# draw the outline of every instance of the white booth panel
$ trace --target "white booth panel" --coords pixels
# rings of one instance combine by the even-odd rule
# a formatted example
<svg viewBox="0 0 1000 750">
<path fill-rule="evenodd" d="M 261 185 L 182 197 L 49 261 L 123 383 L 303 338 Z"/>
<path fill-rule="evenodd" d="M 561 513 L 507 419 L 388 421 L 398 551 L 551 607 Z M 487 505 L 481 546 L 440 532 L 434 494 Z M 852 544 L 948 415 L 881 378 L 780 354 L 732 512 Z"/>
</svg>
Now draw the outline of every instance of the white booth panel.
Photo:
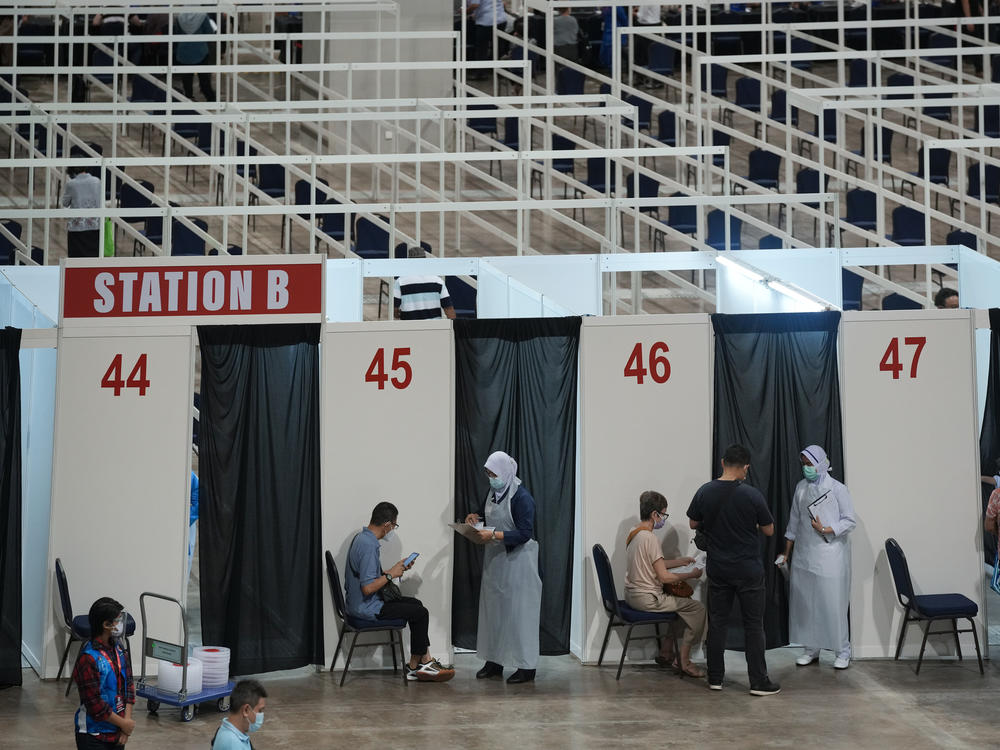
<svg viewBox="0 0 1000 750">
<path fill-rule="evenodd" d="M 373 506 L 387 499 L 398 507 L 400 528 L 382 543 L 382 562 L 386 569 L 413 552 L 421 553 L 413 568 L 404 575 L 401 585 L 404 595 L 420 597 L 430 613 L 431 652 L 446 663 L 451 661 L 452 530 L 445 524 L 454 521 L 454 368 L 453 339 L 450 320 L 328 324 L 323 339 L 322 438 L 323 546 L 333 553 L 343 580 L 348 549 L 353 536 L 368 524 Z M 324 638 L 327 664 L 332 659 L 339 632 L 328 585 L 324 589 Z M 388 647 L 360 648 L 354 652 L 351 669 L 392 663 Z M 408 656 L 409 633 L 403 634 Z"/>
<path fill-rule="evenodd" d="M 325 313 L 327 321 L 342 322 L 357 322 L 363 320 L 363 288 L 362 261 L 355 259 L 328 259 L 326 263 L 325 276 Z"/>
<path fill-rule="evenodd" d="M 985 633 L 984 586 L 972 317 L 968 310 L 890 312 L 845 312 L 842 330 L 844 427 L 846 482 L 853 496 L 859 525 L 852 534 L 853 572 L 851 607 L 852 644 L 857 657 L 892 657 L 904 612 L 897 601 L 893 580 L 884 549 L 885 539 L 895 537 L 906 554 L 916 593 L 962 593 L 980 605 L 979 632 Z M 954 642 L 952 636 L 931 636 L 926 654 L 953 654 Z M 921 629 L 910 625 L 903 656 L 915 656 L 920 646 Z M 963 636 L 963 653 L 974 653 L 971 636 Z"/>
<path fill-rule="evenodd" d="M 611 559 L 619 598 L 624 598 L 625 544 L 627 532 L 638 523 L 638 499 L 641 492 L 650 488 L 662 492 L 668 500 L 670 517 L 663 535 L 664 554 L 669 558 L 692 555 L 694 550 L 685 512 L 697 488 L 710 478 L 712 439 L 712 337 L 710 317 L 702 314 L 583 319 L 581 362 L 582 407 L 581 486 L 583 550 L 583 662 L 597 662 L 607 622 L 592 557 L 593 544 L 602 544 Z M 651 640 L 635 645 L 633 657 L 650 659 L 656 649 Z M 621 636 L 612 635 L 605 658 L 615 661 L 621 656 Z"/>
<path fill-rule="evenodd" d="M 5 267 L 2 272 L 12 285 L 23 294 L 26 299 L 41 312 L 47 320 L 31 327 L 54 327 L 58 319 L 60 286 L 60 268 L 57 264 L 48 266 L 19 266 Z"/>
<path fill-rule="evenodd" d="M 75 614 L 85 614 L 93 601 L 102 596 L 114 596 L 138 619 L 140 592 L 151 591 L 183 600 L 187 563 L 192 412 L 193 344 L 190 327 L 146 328 L 137 336 L 133 327 L 60 331 L 58 346 L 50 535 L 48 551 L 44 677 L 55 677 L 65 640 L 54 573 L 54 560 L 60 557 L 66 571 Z M 169 640 L 180 636 L 178 612 L 158 609 L 150 622 L 151 635 Z M 116 373 L 111 366 L 120 359 L 121 367 Z M 145 362 L 144 372 L 135 367 Z"/>
<path fill-rule="evenodd" d="M 597 255 L 577 256 L 543 256 L 491 257 L 487 262 L 570 311 L 562 314 L 589 315 L 598 315 L 602 313 L 601 275 Z"/>
<path fill-rule="evenodd" d="M 1000 263 L 985 255 L 963 247 L 959 251 L 959 273 L 958 288 L 960 305 L 964 308 L 988 308 L 997 306 L 997 291 L 1000 287 Z"/>
<path fill-rule="evenodd" d="M 45 626 L 46 585 L 48 574 L 48 552 L 52 466 L 53 427 L 56 373 L 56 349 L 21 349 L 20 355 L 21 383 L 22 492 L 22 653 L 34 669 L 41 674 Z"/>
<path fill-rule="evenodd" d="M 807 249 L 753 250 L 733 251 L 729 254 L 735 259 L 750 264 L 785 282 L 789 282 L 839 307 L 842 307 L 842 289 L 840 252 L 835 249 L 809 248 Z"/>
<path fill-rule="evenodd" d="M 719 264 L 716 275 L 717 283 L 717 291 L 716 308 L 719 313 L 730 314 L 788 312 L 801 311 L 795 300 L 772 289 L 761 282 L 750 278 L 740 271 L 728 266 Z"/>
</svg>

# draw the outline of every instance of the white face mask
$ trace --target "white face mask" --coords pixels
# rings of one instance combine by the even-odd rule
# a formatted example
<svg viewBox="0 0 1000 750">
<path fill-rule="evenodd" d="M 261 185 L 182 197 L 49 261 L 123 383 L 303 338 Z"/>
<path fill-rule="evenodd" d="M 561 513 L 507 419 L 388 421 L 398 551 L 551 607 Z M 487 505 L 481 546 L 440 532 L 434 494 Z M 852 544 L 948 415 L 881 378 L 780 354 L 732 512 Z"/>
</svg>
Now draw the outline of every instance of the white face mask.
<svg viewBox="0 0 1000 750">
<path fill-rule="evenodd" d="M 116 638 L 123 637 L 124 633 L 125 616 L 123 612 L 112 624 L 111 635 Z"/>
</svg>

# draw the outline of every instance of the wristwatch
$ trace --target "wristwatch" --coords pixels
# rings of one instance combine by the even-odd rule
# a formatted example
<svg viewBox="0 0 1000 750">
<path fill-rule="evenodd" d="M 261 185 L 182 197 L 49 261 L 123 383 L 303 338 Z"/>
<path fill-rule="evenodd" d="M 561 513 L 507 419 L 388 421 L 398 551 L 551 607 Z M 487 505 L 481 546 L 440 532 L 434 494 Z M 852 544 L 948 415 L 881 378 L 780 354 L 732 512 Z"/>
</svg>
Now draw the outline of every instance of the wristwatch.
<svg viewBox="0 0 1000 750">
<path fill-rule="evenodd" d="M 385 577 L 388 583 L 392 583 L 393 582 L 393 578 L 392 577 L 389 573 L 385 573 Z"/>
</svg>

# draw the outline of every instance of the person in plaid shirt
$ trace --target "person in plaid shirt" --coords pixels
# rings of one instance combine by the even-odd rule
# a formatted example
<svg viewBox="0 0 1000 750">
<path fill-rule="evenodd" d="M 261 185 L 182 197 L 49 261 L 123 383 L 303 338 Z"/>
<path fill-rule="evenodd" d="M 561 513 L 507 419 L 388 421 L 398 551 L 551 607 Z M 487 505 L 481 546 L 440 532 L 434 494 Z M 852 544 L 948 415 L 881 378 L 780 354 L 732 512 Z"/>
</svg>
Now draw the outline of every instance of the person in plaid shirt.
<svg viewBox="0 0 1000 750">
<path fill-rule="evenodd" d="M 75 715 L 75 734 L 77 750 L 87 750 L 118 747 L 127 743 L 136 726 L 132 716 L 135 694 L 133 677 L 128 655 L 120 642 L 124 632 L 126 617 L 123 606 L 112 598 L 102 597 L 93 603 L 88 614 L 92 637 L 81 649 L 73 675 L 79 691 L 81 705 Z"/>
</svg>

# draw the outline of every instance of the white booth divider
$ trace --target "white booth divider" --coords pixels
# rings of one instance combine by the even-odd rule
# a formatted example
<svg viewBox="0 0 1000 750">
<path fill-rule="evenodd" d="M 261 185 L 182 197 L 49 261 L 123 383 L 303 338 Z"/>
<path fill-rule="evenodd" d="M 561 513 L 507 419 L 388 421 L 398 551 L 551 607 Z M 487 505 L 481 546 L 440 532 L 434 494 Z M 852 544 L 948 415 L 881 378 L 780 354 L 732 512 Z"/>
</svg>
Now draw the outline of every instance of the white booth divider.
<svg viewBox="0 0 1000 750">
<path fill-rule="evenodd" d="M 451 663 L 452 530 L 446 524 L 454 520 L 454 350 L 450 320 L 326 325 L 322 345 L 322 537 L 324 549 L 333 552 L 343 584 L 349 546 L 354 535 L 368 524 L 373 506 L 385 499 L 398 507 L 400 528 L 383 541 L 382 560 L 386 569 L 413 552 L 421 554 L 400 584 L 404 595 L 419 597 L 430 612 L 430 639 L 432 653 L 446 663 Z M 324 640 L 327 665 L 332 660 L 339 632 L 328 585 L 324 587 Z M 352 669 L 393 663 L 387 647 L 359 648 L 352 659 Z M 403 634 L 408 657 L 409 632 Z M 347 653 L 342 651 L 338 666 L 342 667 Z"/>
<path fill-rule="evenodd" d="M 625 537 L 638 522 L 638 499 L 641 492 L 650 488 L 662 492 L 668 500 L 670 514 L 663 552 L 670 559 L 694 554 L 685 511 L 697 488 L 710 477 L 712 442 L 712 338 L 710 317 L 702 314 L 677 315 L 588 318 L 583 320 L 581 348 L 581 482 L 582 554 L 583 618 L 578 657 L 587 664 L 597 661 L 607 623 L 593 562 L 592 545 L 601 543 L 611 559 L 619 598 L 624 598 Z M 623 640 L 619 629 L 611 638 L 605 659 L 619 659 Z M 633 646 L 636 658 L 651 658 L 656 648 L 649 640 Z"/>
<path fill-rule="evenodd" d="M 486 262 L 524 284 L 577 315 L 600 315 L 602 311 L 601 275 L 598 262 L 600 256 L 593 254 L 566 256 L 548 256 L 492 257 Z"/>
<path fill-rule="evenodd" d="M 985 647 L 985 607 L 973 345 L 973 312 L 965 310 L 885 312 L 846 312 L 842 325 L 842 372 L 846 482 L 853 496 L 858 524 L 852 535 L 853 563 L 851 634 L 856 657 L 893 657 L 902 617 L 884 547 L 886 538 L 895 538 L 907 555 L 916 593 L 963 593 L 979 605 L 980 643 Z M 950 635 L 929 638 L 927 654 L 953 655 L 954 641 Z M 910 627 L 902 655 L 914 656 L 920 644 L 921 629 Z M 974 654 L 970 635 L 962 640 L 964 655 Z"/>
<path fill-rule="evenodd" d="M 47 570 L 52 572 L 46 588 L 46 623 L 43 676 L 55 677 L 66 640 L 54 573 L 56 557 L 61 559 L 67 574 L 76 615 L 85 612 L 98 597 L 111 595 L 138 619 L 140 593 L 151 590 L 183 601 L 186 575 L 191 456 L 191 402 L 194 352 L 191 326 L 72 327 L 59 329 L 50 527 Z M 151 617 L 151 636 L 169 639 L 179 637 L 180 627 L 176 609 L 155 608 Z M 130 374 L 142 361 L 145 369 L 133 380 Z M 135 384 L 148 379 L 147 388 Z M 113 380 L 126 381 L 114 388 Z"/>
<path fill-rule="evenodd" d="M 770 250 L 766 249 L 731 251 L 733 258 L 752 265 L 782 280 L 790 282 L 837 307 L 842 307 L 841 256 L 840 250 L 835 248 L 807 248 Z"/>
</svg>

